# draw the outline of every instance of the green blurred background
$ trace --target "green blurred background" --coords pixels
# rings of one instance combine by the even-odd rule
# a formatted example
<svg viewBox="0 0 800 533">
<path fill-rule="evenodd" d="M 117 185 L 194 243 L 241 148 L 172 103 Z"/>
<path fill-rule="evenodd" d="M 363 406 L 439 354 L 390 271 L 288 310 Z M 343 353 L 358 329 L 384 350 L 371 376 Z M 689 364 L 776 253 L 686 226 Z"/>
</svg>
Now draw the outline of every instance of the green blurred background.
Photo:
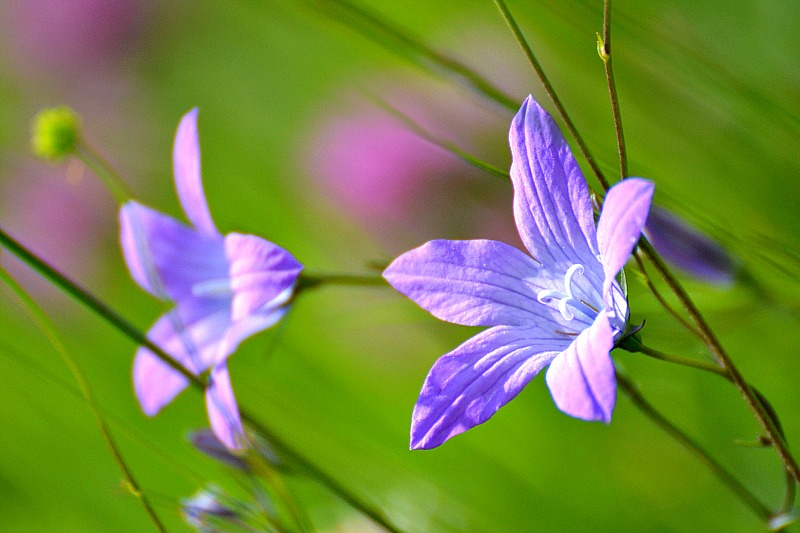
<svg viewBox="0 0 800 533">
<path fill-rule="evenodd" d="M 404 110 L 430 129 L 503 169 L 509 165 L 506 132 L 512 113 L 466 90 L 458 80 L 427 71 L 328 16 L 329 2 L 277 1 L 192 2 L 15 0 L 0 7 L 0 222 L 15 236 L 146 330 L 159 312 L 159 305 L 132 283 L 119 256 L 114 202 L 81 165 L 73 162 L 54 167 L 34 160 L 28 151 L 30 120 L 41 107 L 67 103 L 83 116 L 87 141 L 111 161 L 144 203 L 179 217 L 171 173 L 171 140 L 180 115 L 198 105 L 204 180 L 210 208 L 221 230 L 255 232 L 290 250 L 312 272 L 360 272 L 430 238 L 513 238 L 509 186 L 432 148 L 418 161 L 414 145 L 394 122 L 382 145 L 380 127 L 393 119 L 373 104 L 376 97 Z M 611 426 L 579 422 L 557 411 L 540 376 L 490 421 L 432 451 L 408 451 L 409 419 L 419 389 L 432 362 L 478 330 L 439 322 L 388 288 L 325 288 L 303 295 L 281 325 L 246 342 L 229 362 L 238 401 L 288 442 L 407 531 L 754 531 L 766 529 L 699 462 L 638 412 L 621 394 Z M 800 262 L 798 151 L 800 144 L 800 3 L 785 1 L 616 1 L 613 14 L 614 60 L 632 172 L 657 181 L 656 199 L 716 237 L 738 255 L 757 283 L 722 290 L 684 279 L 733 358 L 779 411 L 791 445 L 800 437 L 797 341 Z M 0 305 L 0 531 L 152 531 L 139 503 L 119 486 L 121 477 L 68 370 L 10 293 L 3 289 Z M 243 497 L 241 481 L 185 443 L 186 432 L 207 424 L 200 394 L 189 391 L 151 420 L 142 415 L 129 384 L 134 344 L 4 255 L 3 260 L 51 314 L 90 381 L 126 457 L 170 531 L 189 531 L 179 515 L 179 501 L 209 482 Z M 774 452 L 735 445 L 758 437 L 758 428 L 733 388 L 718 378 L 627 353 L 615 353 L 615 362 L 639 384 L 642 392 L 774 508 L 782 498 L 783 476 Z M 617 170 L 613 125 L 594 33 L 602 28 L 602 2 L 508 1 L 582 134 L 609 177 Z M 430 45 L 469 64 L 520 101 L 530 92 L 552 110 L 491 0 L 394 0 L 364 4 Z M 630 275 L 632 318 L 648 320 L 643 336 L 652 347 L 701 358 L 705 350 L 663 311 L 635 276 Z M 289 478 L 290 485 L 320 531 L 371 531 L 372 524 L 306 478 Z M 376 205 L 395 175 L 419 177 L 412 188 L 385 197 L 399 212 Z M 356 132 L 337 145 L 341 131 Z"/>
</svg>

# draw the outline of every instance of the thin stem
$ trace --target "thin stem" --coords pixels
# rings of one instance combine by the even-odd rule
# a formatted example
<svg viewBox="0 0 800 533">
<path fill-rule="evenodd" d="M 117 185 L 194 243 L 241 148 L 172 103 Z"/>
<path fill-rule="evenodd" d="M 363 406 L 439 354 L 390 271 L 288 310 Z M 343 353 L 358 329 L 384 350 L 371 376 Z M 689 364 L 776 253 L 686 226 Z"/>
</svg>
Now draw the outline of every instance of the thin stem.
<svg viewBox="0 0 800 533">
<path fill-rule="evenodd" d="M 110 450 L 114 460 L 121 471 L 130 491 L 141 503 L 149 517 L 158 531 L 165 533 L 166 530 L 156 513 L 148 498 L 144 493 L 124 459 L 114 439 L 97 403 L 96 399 L 90 387 L 77 362 L 71 355 L 53 323 L 30 295 L 10 276 L 6 270 L 0 267 L 0 279 L 14 294 L 45 335 L 68 368 L 76 381 L 93 415 L 103 438 Z"/>
<path fill-rule="evenodd" d="M 727 371 L 734 385 L 743 397 L 748 407 L 763 430 L 772 443 L 785 466 L 796 482 L 800 482 L 800 468 L 769 414 L 726 352 L 701 313 L 685 290 L 647 240 L 643 238 L 639 243 L 639 247 L 651 262 L 656 270 L 681 303 L 700 333 L 701 337 L 720 367 Z"/>
<path fill-rule="evenodd" d="M 642 344 L 637 351 L 656 359 L 702 370 L 713 373 L 733 383 L 730 373 L 717 365 L 662 352 Z M 758 389 L 748 384 L 756 400 L 772 422 L 780 436 L 785 440 L 785 435 L 778 415 L 766 398 Z M 784 468 L 786 479 L 784 500 L 781 509 L 778 513 L 785 512 L 792 508 L 795 501 L 797 484 L 788 468 Z"/>
<path fill-rule="evenodd" d="M 387 282 L 381 275 L 375 274 L 352 274 L 330 273 L 309 273 L 303 272 L 298 280 L 296 289 L 295 290 L 296 294 L 308 289 L 315 288 L 325 285 L 354 286 L 386 286 Z"/>
<path fill-rule="evenodd" d="M 666 353 L 659 351 L 643 345 L 639 348 L 639 352 L 656 359 L 702 370 L 716 374 L 730 381 L 730 376 L 726 371 L 715 364 L 707 362 Z"/>
<path fill-rule="evenodd" d="M 15 255 L 60 289 L 84 305 L 137 344 L 145 347 L 160 359 L 189 380 L 190 384 L 199 391 L 206 390 L 204 380 L 188 371 L 177 361 L 152 342 L 134 326 L 107 305 L 51 267 L 12 238 L 0 228 L 0 243 Z M 392 523 L 382 512 L 363 501 L 341 484 L 287 444 L 275 434 L 270 431 L 251 414 L 240 408 L 241 418 L 273 444 L 278 451 L 286 456 L 290 457 L 321 484 L 344 501 L 391 533 L 404 533 Z"/>
<path fill-rule="evenodd" d="M 702 339 L 700 332 L 671 306 L 656 287 L 645 266 L 640 254 L 636 250 L 634 257 L 645 280 L 646 285 L 661 305 L 667 310 L 669 314 L 694 335 Z"/>
<path fill-rule="evenodd" d="M 517 99 L 506 94 L 484 77 L 457 60 L 437 51 L 403 29 L 382 18 L 376 13 L 356 3 L 345 0 L 303 0 L 303 3 L 358 32 L 380 45 L 390 52 L 407 58 L 417 65 L 430 70 L 434 67 L 461 80 L 473 90 L 493 101 L 513 111 L 520 107 Z"/>
<path fill-rule="evenodd" d="M 717 461 L 697 442 L 666 418 L 644 398 L 634 383 L 618 371 L 616 375 L 618 385 L 638 409 L 655 423 L 663 430 L 692 453 L 724 484 L 732 491 L 737 498 L 748 507 L 762 520 L 766 522 L 772 515 L 770 509 L 765 505 Z"/>
<path fill-rule="evenodd" d="M 74 155 L 98 176 L 106 186 L 114 197 L 117 203 L 121 205 L 130 199 L 132 195 L 119 175 L 114 171 L 112 166 L 87 144 L 83 140 L 76 145 Z"/>
<path fill-rule="evenodd" d="M 612 64 L 611 43 L 611 0 L 604 0 L 603 32 L 602 41 L 598 43 L 598 49 L 600 56 L 604 63 L 607 83 L 612 109 L 618 149 L 620 169 L 620 179 L 625 179 L 628 175 L 627 157 L 620 110 Z"/>
<path fill-rule="evenodd" d="M 741 393 L 748 407 L 772 443 L 785 466 L 796 482 L 800 484 L 800 468 L 789 450 L 774 412 L 761 394 L 748 384 L 732 361 L 687 293 L 646 239 L 641 238 L 640 247 L 683 306 L 707 346 L 726 376 Z M 627 163 L 622 124 L 611 64 L 610 0 L 604 0 L 603 47 L 601 55 L 606 67 L 606 74 L 616 128 L 622 180 L 627 176 Z M 790 492 L 794 492 L 793 485 Z"/>
<path fill-rule="evenodd" d="M 437 137 L 428 131 L 410 117 L 390 104 L 376 97 L 372 97 L 373 102 L 399 120 L 414 133 L 421 138 L 438 147 L 446 151 L 479 169 L 498 177 L 506 180 L 510 179 L 509 172 L 501 169 L 470 154 L 459 147 L 453 142 Z"/>
<path fill-rule="evenodd" d="M 180 363 L 152 342 L 137 328 L 119 314 L 86 290 L 70 280 L 35 255 L 0 228 L 0 244 L 5 247 L 20 259 L 70 296 L 80 302 L 138 344 L 142 345 L 152 352 L 173 369 L 201 388 L 205 387 L 204 381 L 190 372 Z"/>
<path fill-rule="evenodd" d="M 519 26 L 503 0 L 495 0 L 495 3 L 536 73 L 545 91 L 550 98 L 567 129 L 575 140 L 582 154 L 604 189 L 608 189 L 610 184 L 603 174 L 584 141 L 565 109 L 554 88 L 550 82 Z"/>
</svg>

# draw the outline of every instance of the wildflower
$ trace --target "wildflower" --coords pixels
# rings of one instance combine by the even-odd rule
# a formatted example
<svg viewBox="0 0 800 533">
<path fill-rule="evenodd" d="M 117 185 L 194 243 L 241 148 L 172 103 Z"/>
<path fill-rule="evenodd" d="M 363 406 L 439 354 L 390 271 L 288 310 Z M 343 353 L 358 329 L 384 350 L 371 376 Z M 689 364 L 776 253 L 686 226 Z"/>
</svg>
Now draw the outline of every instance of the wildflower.
<svg viewBox="0 0 800 533">
<path fill-rule="evenodd" d="M 427 377 L 412 416 L 411 449 L 436 447 L 451 437 L 487 420 L 502 406 L 515 397 L 531 379 L 549 364 L 546 380 L 556 405 L 564 412 L 580 419 L 610 422 L 616 398 L 616 378 L 609 351 L 625 331 L 628 315 L 627 299 L 615 279 L 638 240 L 647 215 L 654 188 L 652 182 L 639 178 L 626 179 L 609 190 L 596 229 L 587 184 L 559 129 L 548 113 L 529 96 L 513 121 L 510 132 L 512 157 L 511 176 L 514 187 L 514 215 L 520 236 L 531 256 L 501 242 L 486 240 L 457 241 L 435 240 L 399 256 L 383 274 L 393 287 L 442 320 L 470 326 L 492 326 L 437 360 Z"/>
<path fill-rule="evenodd" d="M 131 275 L 141 287 L 160 299 L 174 302 L 174 308 L 160 317 L 147 334 L 150 339 L 196 375 L 211 369 L 206 394 L 206 403 L 211 426 L 220 441 L 232 448 L 239 448 L 244 437 L 225 361 L 244 339 L 276 323 L 283 315 L 302 266 L 285 250 L 257 236 L 232 233 L 224 236 L 219 233 L 210 215 L 201 183 L 199 143 L 197 133 L 197 110 L 193 109 L 183 117 L 177 130 L 173 153 L 175 181 L 180 202 L 192 226 L 188 226 L 134 201 L 127 202 L 120 211 L 122 249 Z M 139 347 L 134 361 L 133 376 L 135 392 L 145 413 L 153 416 L 188 384 L 188 380 L 145 348 Z"/>
<path fill-rule="evenodd" d="M 732 285 L 739 273 L 739 260 L 718 243 L 666 209 L 653 206 L 650 211 L 644 231 L 649 241 L 660 255 L 667 261 L 686 273 L 702 281 L 723 287 Z"/>
</svg>

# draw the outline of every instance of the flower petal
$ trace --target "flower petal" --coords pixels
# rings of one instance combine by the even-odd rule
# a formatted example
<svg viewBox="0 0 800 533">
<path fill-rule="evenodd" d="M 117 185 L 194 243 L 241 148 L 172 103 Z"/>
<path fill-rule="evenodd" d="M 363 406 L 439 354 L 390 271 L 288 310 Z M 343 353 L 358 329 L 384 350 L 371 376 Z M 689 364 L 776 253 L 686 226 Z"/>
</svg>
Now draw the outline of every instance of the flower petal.
<svg viewBox="0 0 800 533">
<path fill-rule="evenodd" d="M 131 275 L 140 286 L 155 296 L 163 299 L 167 298 L 178 301 L 192 296 L 192 286 L 201 281 L 227 279 L 228 267 L 221 239 L 212 238 L 189 227 L 168 216 L 130 200 L 120 208 L 120 238 L 124 257 Z"/>
<path fill-rule="evenodd" d="M 230 449 L 241 449 L 246 441 L 237 405 L 231 385 L 227 367 L 223 364 L 214 366 L 210 375 L 209 384 L 205 392 L 206 404 L 211 427 L 218 439 Z"/>
<path fill-rule="evenodd" d="M 597 249 L 595 225 L 588 187 L 581 171 L 555 121 L 530 95 L 512 121 L 509 138 L 512 155 L 511 176 L 514 187 L 514 215 L 521 238 L 535 259 L 554 268 L 558 267 L 566 270 L 571 264 L 580 263 L 589 268 L 596 263 Z"/>
<path fill-rule="evenodd" d="M 232 233 L 225 236 L 225 252 L 230 265 L 229 270 L 231 285 L 234 293 L 232 308 L 233 319 L 238 320 L 260 309 L 271 308 L 286 302 L 291 295 L 291 291 L 303 267 L 291 254 L 282 248 L 257 236 Z"/>
<path fill-rule="evenodd" d="M 213 361 L 214 365 L 223 363 L 227 357 L 236 351 L 240 343 L 249 337 L 274 325 L 284 316 L 288 309 L 284 307 L 272 310 L 254 313 L 232 323 L 227 330 L 224 337 L 221 342 L 216 355 Z"/>
<path fill-rule="evenodd" d="M 434 365 L 427 377 L 413 412 L 411 431 L 411 449 L 430 449 L 438 446 L 450 438 L 486 421 L 501 407 L 514 398 L 529 381 L 570 343 L 571 339 L 567 337 L 561 338 L 537 328 L 523 328 L 498 326 L 480 333 L 449 353 L 441 357 Z"/>
<path fill-rule="evenodd" d="M 517 326 L 552 320 L 559 313 L 537 301 L 538 290 L 550 288 L 548 271 L 520 250 L 500 242 L 488 240 L 457 241 L 435 240 L 427 243 L 396 258 L 383 273 L 384 278 L 397 290 L 440 319 L 458 324 L 476 326 L 512 325 Z"/>
<path fill-rule="evenodd" d="M 710 237 L 693 227 L 672 212 L 654 205 L 650 209 L 644 231 L 648 240 L 659 254 L 668 262 L 676 266 L 686 273 L 708 283 L 729 287 L 734 281 L 738 272 L 738 259 Z"/>
<path fill-rule="evenodd" d="M 628 259 L 638 241 L 647 218 L 655 186 L 653 182 L 640 178 L 627 178 L 609 189 L 604 202 L 598 226 L 598 241 L 605 277 L 603 292 L 604 300 L 616 276 Z"/>
<path fill-rule="evenodd" d="M 197 122 L 198 109 L 194 108 L 183 116 L 179 124 L 174 141 L 173 156 L 174 175 L 178 197 L 187 217 L 198 230 L 209 235 L 220 235 L 210 215 L 203 189 L 201 175 L 200 150 L 198 137 Z"/>
<path fill-rule="evenodd" d="M 552 396 L 559 409 L 567 414 L 584 420 L 610 422 L 616 399 L 616 381 L 613 363 L 610 357 L 610 351 L 613 346 L 613 333 L 605 312 L 601 312 L 591 327 L 583 331 L 566 350 L 552 361 L 546 375 L 546 380 Z"/>
<path fill-rule="evenodd" d="M 220 345 L 230 324 L 230 315 L 228 307 L 223 302 L 203 300 L 186 300 L 177 308 L 161 316 L 148 332 L 148 338 L 179 362 L 192 373 L 198 374 L 206 370 L 215 362 Z M 188 383 L 187 379 L 143 346 L 138 348 L 134 362 L 133 373 L 134 390 L 143 410 L 149 416 L 155 415 L 162 407 L 170 402 Z"/>
</svg>

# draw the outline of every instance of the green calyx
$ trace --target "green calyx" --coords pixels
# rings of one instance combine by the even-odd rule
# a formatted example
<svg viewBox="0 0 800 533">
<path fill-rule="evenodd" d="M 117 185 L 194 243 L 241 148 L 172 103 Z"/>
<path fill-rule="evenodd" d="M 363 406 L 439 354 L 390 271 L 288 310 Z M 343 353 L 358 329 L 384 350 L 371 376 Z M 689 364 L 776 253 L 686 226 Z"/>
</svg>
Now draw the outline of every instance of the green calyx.
<svg viewBox="0 0 800 533">
<path fill-rule="evenodd" d="M 643 321 L 640 325 L 634 325 L 628 324 L 627 328 L 620 339 L 615 343 L 615 347 L 634 353 L 642 350 L 643 342 L 640 333 L 645 324 Z"/>
</svg>

